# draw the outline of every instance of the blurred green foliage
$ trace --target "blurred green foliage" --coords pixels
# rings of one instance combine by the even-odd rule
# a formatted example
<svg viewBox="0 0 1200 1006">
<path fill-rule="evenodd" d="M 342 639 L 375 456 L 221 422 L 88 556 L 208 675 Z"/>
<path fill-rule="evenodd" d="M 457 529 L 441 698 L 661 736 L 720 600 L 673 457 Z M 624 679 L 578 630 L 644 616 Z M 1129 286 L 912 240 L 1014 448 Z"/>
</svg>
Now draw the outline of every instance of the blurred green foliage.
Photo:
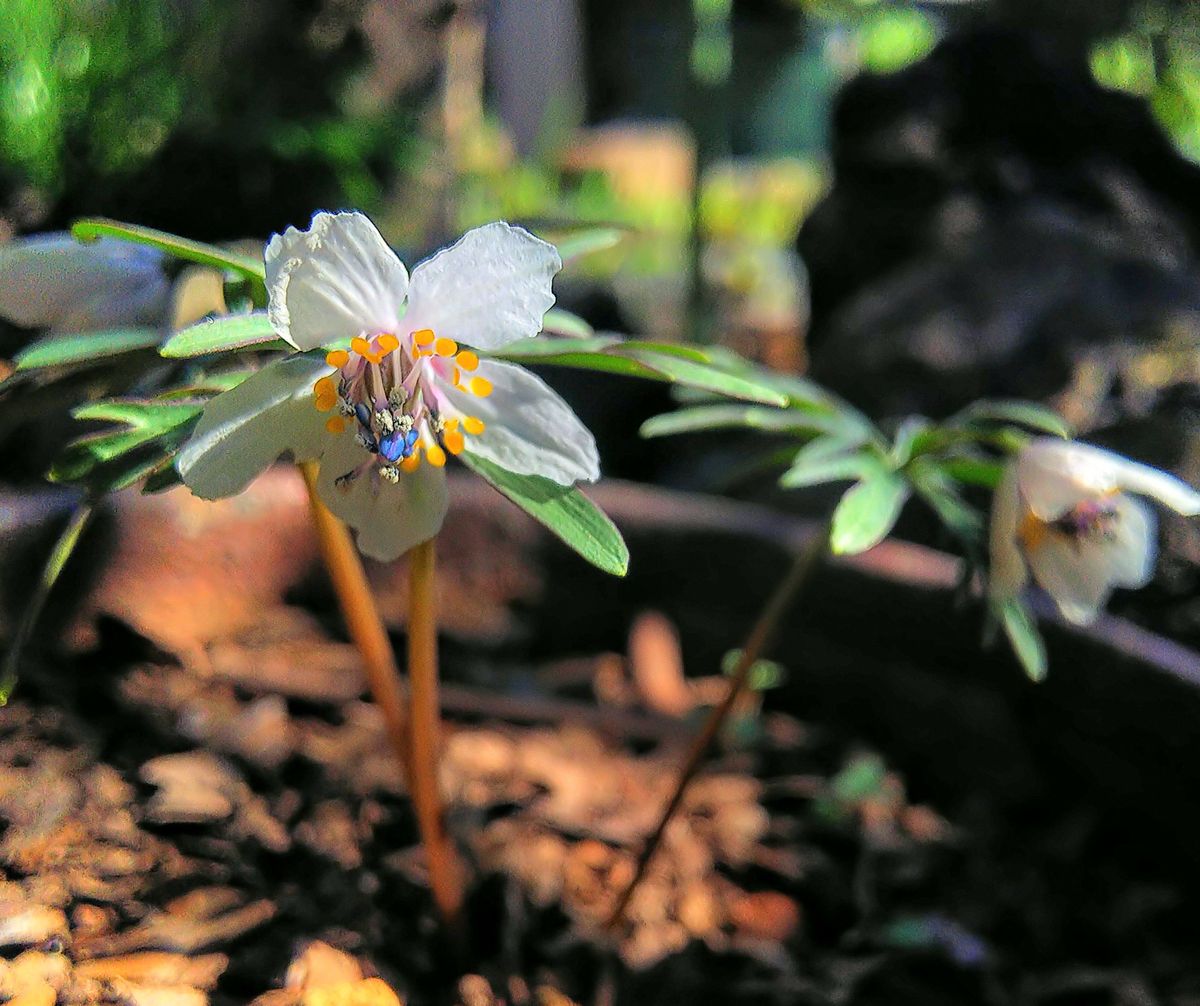
<svg viewBox="0 0 1200 1006">
<path fill-rule="evenodd" d="M 1184 6 L 1154 2 L 1137 7 L 1127 31 L 1096 43 L 1091 52 L 1091 70 L 1101 84 L 1149 99 L 1153 111 L 1182 153 L 1194 160 L 1200 160 L 1200 6 L 1193 4 Z"/>
</svg>

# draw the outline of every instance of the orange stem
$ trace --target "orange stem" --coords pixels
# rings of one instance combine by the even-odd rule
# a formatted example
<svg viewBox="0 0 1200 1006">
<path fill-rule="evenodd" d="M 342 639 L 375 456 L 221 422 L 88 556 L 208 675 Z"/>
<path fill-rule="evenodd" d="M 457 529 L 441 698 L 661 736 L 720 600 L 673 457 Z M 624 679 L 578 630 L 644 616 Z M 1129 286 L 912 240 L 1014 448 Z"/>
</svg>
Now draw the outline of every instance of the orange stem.
<svg viewBox="0 0 1200 1006">
<path fill-rule="evenodd" d="M 316 492 L 317 465 L 314 461 L 299 464 L 307 486 L 312 516 L 323 558 L 336 594 L 351 640 L 361 655 L 370 691 L 384 718 L 386 732 L 411 791 L 411 772 L 402 686 L 398 668 L 387 632 L 378 610 L 356 547 L 346 526 L 326 508 Z"/>
<path fill-rule="evenodd" d="M 411 696 L 410 713 L 410 742 L 411 790 L 419 828 L 427 857 L 433 898 L 443 920 L 454 937 L 461 940 L 461 913 L 463 895 L 459 865 L 453 846 L 445 827 L 444 812 L 438 786 L 440 708 L 439 704 L 435 580 L 436 542 L 432 539 L 413 548 L 409 554 L 410 600 L 408 635 L 408 667 Z"/>
</svg>

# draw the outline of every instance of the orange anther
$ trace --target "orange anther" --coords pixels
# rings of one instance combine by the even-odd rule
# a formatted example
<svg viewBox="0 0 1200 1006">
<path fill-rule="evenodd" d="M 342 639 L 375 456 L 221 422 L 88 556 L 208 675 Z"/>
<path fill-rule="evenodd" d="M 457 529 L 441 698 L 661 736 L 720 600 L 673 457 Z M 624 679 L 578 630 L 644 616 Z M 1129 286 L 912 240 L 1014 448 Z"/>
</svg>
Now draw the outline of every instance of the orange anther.
<svg viewBox="0 0 1200 1006">
<path fill-rule="evenodd" d="M 315 398 L 315 406 L 318 411 L 323 412 L 327 412 L 333 409 L 337 404 L 338 400 L 336 394 L 318 394 Z"/>
<path fill-rule="evenodd" d="M 413 332 L 412 336 L 414 343 L 418 346 L 426 346 L 433 342 L 435 337 L 434 332 L 430 329 L 422 329 Z"/>
<path fill-rule="evenodd" d="M 454 356 L 458 349 L 457 343 L 452 339 L 444 337 L 436 339 L 434 348 L 437 355 L 447 357 Z"/>
<path fill-rule="evenodd" d="M 399 347 L 399 340 L 394 334 L 389 333 L 378 336 L 377 344 L 382 354 L 385 355 L 394 351 Z"/>
<path fill-rule="evenodd" d="M 443 449 L 436 444 L 432 444 L 426 448 L 426 456 L 430 465 L 440 468 L 444 466 L 446 462 L 446 455 Z"/>
<path fill-rule="evenodd" d="M 413 472 L 420 466 L 420 454 L 414 451 L 410 456 L 404 459 L 399 463 L 399 467 L 406 472 Z"/>
<path fill-rule="evenodd" d="M 486 427 L 484 422 L 476 417 L 465 417 L 462 422 L 464 428 L 467 433 L 473 435 L 479 435 L 483 433 Z"/>
<path fill-rule="evenodd" d="M 467 371 L 473 371 L 477 368 L 479 361 L 477 354 L 469 350 L 464 350 L 459 352 L 456 358 L 456 362 L 461 369 Z"/>
<path fill-rule="evenodd" d="M 329 351 L 326 357 L 326 363 L 330 366 L 339 369 L 345 366 L 349 361 L 349 355 L 347 351 L 340 349 Z"/>
<path fill-rule="evenodd" d="M 313 388 L 314 392 L 318 397 L 328 395 L 336 395 L 336 387 L 332 378 L 326 375 L 315 382 Z"/>
<path fill-rule="evenodd" d="M 356 337 L 351 340 L 351 347 L 354 352 L 363 357 L 369 357 L 372 353 L 371 347 L 367 340 L 361 337 Z"/>
<path fill-rule="evenodd" d="M 456 430 L 449 430 L 444 433 L 442 438 L 445 448 L 450 454 L 457 455 L 464 449 L 465 443 L 464 438 L 462 433 Z"/>
<path fill-rule="evenodd" d="M 344 433 L 346 428 L 346 420 L 341 416 L 333 416 L 326 421 L 325 428 L 328 432 L 335 435 Z"/>
<path fill-rule="evenodd" d="M 470 393 L 479 397 L 487 397 L 492 393 L 493 387 L 490 381 L 482 377 L 477 376 L 470 379 L 468 388 Z"/>
<path fill-rule="evenodd" d="M 443 420 L 443 429 L 446 431 L 455 431 L 458 429 L 460 421 L 457 417 Z"/>
</svg>

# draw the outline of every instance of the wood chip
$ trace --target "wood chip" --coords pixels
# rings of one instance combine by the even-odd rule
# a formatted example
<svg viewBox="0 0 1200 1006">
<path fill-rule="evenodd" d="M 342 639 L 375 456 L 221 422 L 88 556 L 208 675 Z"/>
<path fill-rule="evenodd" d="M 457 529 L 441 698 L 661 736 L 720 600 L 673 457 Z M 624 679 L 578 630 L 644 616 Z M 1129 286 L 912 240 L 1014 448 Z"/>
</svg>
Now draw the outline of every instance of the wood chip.
<svg viewBox="0 0 1200 1006">
<path fill-rule="evenodd" d="M 363 978 L 362 968 L 354 957 L 321 941 L 313 941 L 293 960 L 288 969 L 285 980 L 285 987 L 302 990 L 356 982 Z"/>
<path fill-rule="evenodd" d="M 124 980 L 144 985 L 165 986 L 187 985 L 203 989 L 213 989 L 230 961 L 224 954 L 212 954 L 190 957 L 177 953 L 155 952 L 142 952 L 113 957 L 97 958 L 81 962 L 75 968 L 76 976 L 100 980 Z"/>
</svg>

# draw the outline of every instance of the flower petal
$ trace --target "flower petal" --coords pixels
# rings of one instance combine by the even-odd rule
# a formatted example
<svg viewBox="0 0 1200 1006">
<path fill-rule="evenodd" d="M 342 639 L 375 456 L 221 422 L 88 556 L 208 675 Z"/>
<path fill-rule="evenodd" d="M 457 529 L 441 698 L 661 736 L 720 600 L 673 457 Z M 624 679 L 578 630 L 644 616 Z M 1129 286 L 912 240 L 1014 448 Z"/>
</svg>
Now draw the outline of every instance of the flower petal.
<svg viewBox="0 0 1200 1006">
<path fill-rule="evenodd" d="M 1200 513 L 1200 493 L 1185 482 L 1164 471 L 1123 458 L 1114 455 L 1117 465 L 1116 478 L 1123 489 L 1151 497 L 1168 507 L 1185 516 L 1194 516 Z"/>
<path fill-rule="evenodd" d="M 83 244 L 64 232 L 23 237 L 0 246 L 0 316 L 23 327 L 50 327 L 61 332 L 77 332 L 127 324 L 160 323 L 164 320 L 170 284 L 161 267 L 163 256 L 156 250 L 120 241 L 103 239 Z"/>
<path fill-rule="evenodd" d="M 599 478 L 599 460 L 594 438 L 566 403 L 538 377 L 520 366 L 492 361 L 480 362 L 476 374 L 492 384 L 493 394 L 483 399 L 439 382 L 439 390 L 460 413 L 482 419 L 486 425 L 483 433 L 469 440 L 470 452 L 515 473 L 546 477 L 563 486 L 580 481 L 592 482 Z"/>
<path fill-rule="evenodd" d="M 305 232 L 292 227 L 272 237 L 264 253 L 270 320 L 281 337 L 300 350 L 308 350 L 338 340 L 396 330 L 401 307 L 409 286 L 406 268 L 365 215 L 355 212 L 332 213 L 318 212 Z"/>
<path fill-rule="evenodd" d="M 1026 555 L 1035 580 L 1053 598 L 1065 619 L 1077 624 L 1087 624 L 1093 621 L 1109 596 L 1113 586 L 1111 556 L 1096 542 L 1075 542 L 1062 535 L 1049 535 Z"/>
<path fill-rule="evenodd" d="M 339 477 L 357 469 L 369 456 L 348 433 L 334 439 L 323 456 L 317 484 L 318 494 L 333 513 L 356 530 L 358 547 L 366 555 L 382 561 L 393 560 L 416 545 L 433 537 L 441 528 L 448 506 L 447 482 L 444 470 L 423 464 L 414 471 L 401 473 L 398 484 L 382 482 L 373 468 L 340 486 L 335 482 Z"/>
<path fill-rule="evenodd" d="M 501 222 L 495 222 L 470 230 L 458 242 L 414 267 L 405 324 L 406 329 L 432 328 L 436 334 L 479 349 L 494 349 L 537 334 L 541 330 L 544 313 L 555 303 L 550 281 L 563 264 L 556 248 L 520 228 Z"/>
<path fill-rule="evenodd" d="M 325 417 L 314 408 L 312 384 L 329 369 L 320 361 L 302 357 L 291 357 L 269 364 L 237 386 L 209 401 L 195 430 L 176 458 L 176 466 L 183 480 L 196 495 L 210 500 L 237 494 L 281 454 L 291 450 L 299 460 L 319 457 L 329 436 L 324 429 Z"/>
<path fill-rule="evenodd" d="M 1015 597 L 1028 582 L 1028 572 L 1017 540 L 1022 511 L 1022 505 L 1017 486 L 1016 462 L 1009 462 L 993 496 L 990 535 L 990 553 L 989 590 L 993 597 L 999 600 Z"/>
<path fill-rule="evenodd" d="M 1111 539 L 1104 543 L 1111 567 L 1111 577 L 1114 584 L 1128 588 L 1144 587 L 1153 577 L 1157 549 L 1155 513 L 1145 503 L 1130 497 L 1122 496 L 1116 502 L 1116 516 Z"/>
<path fill-rule="evenodd" d="M 1082 501 L 1111 493 L 1118 488 L 1116 461 L 1124 460 L 1109 452 L 1089 445 L 1048 437 L 1033 440 L 1021 450 L 1017 460 L 1018 483 L 1021 495 L 1035 516 L 1046 522 L 1055 520 Z"/>
</svg>

